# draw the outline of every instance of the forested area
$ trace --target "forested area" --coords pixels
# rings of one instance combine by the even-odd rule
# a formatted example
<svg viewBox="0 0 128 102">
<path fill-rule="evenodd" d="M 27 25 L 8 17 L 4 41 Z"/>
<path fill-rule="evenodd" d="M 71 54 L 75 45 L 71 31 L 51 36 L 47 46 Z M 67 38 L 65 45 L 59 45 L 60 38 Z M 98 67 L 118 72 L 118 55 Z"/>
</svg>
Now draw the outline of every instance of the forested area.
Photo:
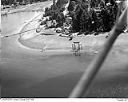
<svg viewBox="0 0 128 102">
<path fill-rule="evenodd" d="M 52 25 L 48 28 L 55 27 L 61 27 L 61 28 L 65 26 L 65 25 L 70 27 L 68 27 L 68 32 L 83 32 L 86 34 L 88 34 L 96 32 L 106 32 L 110 31 L 114 24 L 116 20 L 116 17 L 118 9 L 118 5 L 116 2 L 116 0 L 70 0 L 70 2 L 68 8 L 68 14 L 65 16 L 63 12 L 65 11 L 65 6 L 62 4 L 65 4 L 69 1 L 67 0 L 57 0 L 57 2 L 54 1 L 56 0 L 53 0 L 53 6 L 52 4 L 49 8 L 45 8 L 45 14 L 42 16 L 47 17 L 49 17 L 49 19 L 46 19 L 45 23 L 46 25 L 47 21 L 52 21 Z M 34 2 L 39 2 L 46 1 L 48 0 L 2 0 L 2 5 L 13 5 L 11 4 L 17 5 L 17 4 L 21 5 L 30 4 Z M 55 26 L 53 22 L 54 21 L 56 21 L 57 24 Z M 70 21 L 66 19 L 71 18 Z"/>
<path fill-rule="evenodd" d="M 113 26 L 115 22 L 118 9 L 118 5 L 115 0 L 70 0 L 70 3 L 68 7 L 68 15 L 64 16 L 63 11 L 64 11 L 64 7 L 63 6 L 61 7 L 57 4 L 59 4 L 58 2 L 54 4 L 49 8 L 46 8 L 45 11 L 45 15 L 43 16 L 48 16 L 51 18 L 48 20 L 56 20 L 57 24 L 56 28 L 57 27 L 59 27 L 63 26 L 66 21 L 67 18 L 70 17 L 71 17 L 72 20 L 70 24 L 71 26 L 70 28 L 71 32 L 85 32 L 83 33 L 87 34 L 95 32 L 105 32 L 110 31 L 110 30 Z M 57 0 L 59 1 L 61 0 Z"/>
</svg>

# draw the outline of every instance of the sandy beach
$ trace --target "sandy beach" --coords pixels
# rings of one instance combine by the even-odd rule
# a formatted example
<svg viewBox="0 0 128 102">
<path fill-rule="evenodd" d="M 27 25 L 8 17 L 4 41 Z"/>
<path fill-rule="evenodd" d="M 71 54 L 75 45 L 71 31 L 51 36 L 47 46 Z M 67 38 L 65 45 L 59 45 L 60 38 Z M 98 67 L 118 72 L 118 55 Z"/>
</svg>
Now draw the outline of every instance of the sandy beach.
<svg viewBox="0 0 128 102">
<path fill-rule="evenodd" d="M 14 36 L 6 38 L 2 38 L 2 49 L 0 67 L 2 71 L 2 86 L 1 93 L 2 97 L 35 97 L 45 98 L 48 97 L 60 98 L 67 97 L 80 78 L 84 71 L 98 53 L 96 55 L 95 51 L 100 51 L 103 45 L 106 40 L 106 34 L 102 34 L 97 36 L 91 35 L 86 36 L 82 37 L 75 37 L 71 42 L 66 38 L 60 37 L 56 34 L 47 36 L 35 33 L 35 31 L 30 32 L 24 34 L 26 35 L 20 37 L 19 35 Z M 128 42 L 127 37 L 128 39 L 128 34 L 124 34 L 120 35 L 104 64 L 93 82 L 89 90 L 88 97 L 124 97 L 124 98 L 128 97 Z M 71 46 L 74 41 L 80 41 L 83 47 L 82 51 L 81 56 L 74 56 L 71 50 Z M 29 20 L 25 25 L 21 27 L 18 31 L 25 30 L 38 25 L 38 23 L 36 22 L 29 23 Z M 43 52 L 40 51 L 46 46 L 46 50 Z M 51 29 L 51 31 L 45 31 L 45 33 L 53 33 Z M 31 21 L 32 20 L 36 17 L 32 17 Z M 29 38 L 24 39 L 25 36 Z"/>
</svg>

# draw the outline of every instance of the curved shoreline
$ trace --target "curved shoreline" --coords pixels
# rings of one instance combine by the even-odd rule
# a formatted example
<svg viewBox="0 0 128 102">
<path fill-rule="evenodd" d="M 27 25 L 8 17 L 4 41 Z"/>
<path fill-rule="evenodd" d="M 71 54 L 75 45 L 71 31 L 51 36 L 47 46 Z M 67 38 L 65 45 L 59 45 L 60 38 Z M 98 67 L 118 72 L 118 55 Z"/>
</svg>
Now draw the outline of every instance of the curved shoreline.
<svg viewBox="0 0 128 102">
<path fill-rule="evenodd" d="M 21 35 L 18 39 L 19 43 L 26 47 L 30 49 L 38 50 L 42 50 L 44 49 L 48 51 L 66 51 L 66 52 L 70 50 L 71 52 L 71 47 L 73 42 L 76 41 L 78 41 L 82 43 L 82 44 L 85 48 L 86 49 L 90 50 L 91 48 L 91 52 L 93 49 L 93 51 L 97 49 L 101 48 L 106 40 L 105 36 L 107 35 L 105 34 L 96 36 L 92 35 L 88 35 L 83 37 L 75 37 L 72 41 L 68 41 L 68 38 L 65 38 L 59 37 L 56 35 L 53 36 L 53 38 L 49 36 L 49 38 L 45 36 L 44 38 L 42 34 L 41 36 L 41 33 L 28 32 L 29 33 L 21 34 Z M 24 32 L 25 29 L 35 28 L 33 27 L 35 26 L 34 23 L 32 27 L 31 23 L 32 21 L 39 17 L 40 19 L 40 15 L 44 13 L 42 12 L 40 13 L 38 13 L 33 16 L 35 17 L 33 17 L 23 25 L 19 31 L 20 32 Z M 115 44 L 117 45 L 121 45 L 118 43 L 126 43 L 126 41 L 123 42 L 122 39 L 117 43 Z M 39 23 L 38 22 L 37 20 L 35 24 Z M 52 31 L 51 31 L 52 33 L 54 32 Z M 28 25 L 30 24 L 31 26 Z M 45 30 L 44 31 L 45 33 Z M 24 38 L 25 37 L 27 38 Z"/>
<path fill-rule="evenodd" d="M 47 0 L 49 1 L 38 2 L 30 4 L 24 5 L 20 5 L 16 8 L 11 8 L 7 9 L 7 8 L 3 10 L 1 10 L 1 16 L 8 15 L 8 14 L 12 14 L 22 12 L 32 12 L 35 11 L 33 12 L 38 11 L 42 11 L 42 8 L 32 9 L 34 8 L 30 9 L 27 9 L 31 7 L 31 6 L 35 6 L 41 3 L 47 3 L 47 2 L 51 3 L 51 0 Z"/>
<path fill-rule="evenodd" d="M 50 6 L 52 3 L 50 0 L 49 2 L 47 2 L 40 6 L 43 6 L 43 12 L 38 12 L 40 13 L 36 12 L 38 13 L 36 14 L 28 21 L 23 25 L 22 26 L 19 30 L 18 32 L 20 33 L 26 31 L 26 29 L 30 30 L 32 28 L 32 30 L 35 25 L 31 26 L 33 27 L 29 26 L 30 23 L 31 25 L 31 21 L 32 23 L 35 19 L 39 18 L 40 20 L 41 16 L 42 14 L 43 16 L 44 10 L 45 8 Z M 18 37 L 18 42 L 25 47 L 26 47 L 30 49 L 40 50 L 41 49 L 31 47 L 31 45 L 34 45 L 35 43 L 29 41 L 28 39 L 29 39 L 36 36 L 41 35 L 37 33 L 35 35 L 33 31 L 32 34 L 30 33 L 31 34 L 27 33 L 21 34 L 19 38 Z M 27 40 L 23 38 L 25 37 L 23 36 L 27 37 Z M 36 24 L 39 22 L 37 20 Z M 36 28 L 38 26 L 34 27 Z"/>
<path fill-rule="evenodd" d="M 43 13 L 38 13 L 40 14 L 35 14 L 34 17 L 33 17 L 28 21 L 20 28 L 18 32 L 20 33 L 24 31 L 25 27 L 29 24 L 31 23 L 29 22 L 31 22 L 40 15 Z M 22 33 L 18 39 L 19 43 L 28 48 L 30 47 L 25 46 L 23 43 L 24 40 L 22 40 Z M 36 12 L 35 11 L 35 13 L 36 13 Z"/>
</svg>

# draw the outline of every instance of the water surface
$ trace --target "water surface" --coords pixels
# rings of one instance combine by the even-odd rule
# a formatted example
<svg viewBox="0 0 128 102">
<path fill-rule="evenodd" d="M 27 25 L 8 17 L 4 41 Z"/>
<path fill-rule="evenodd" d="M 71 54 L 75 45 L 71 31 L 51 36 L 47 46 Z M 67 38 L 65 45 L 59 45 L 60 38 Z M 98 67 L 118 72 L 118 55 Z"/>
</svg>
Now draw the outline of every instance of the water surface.
<svg viewBox="0 0 128 102">
<path fill-rule="evenodd" d="M 2 21 L 1 20 L 2 28 L 2 34 L 5 35 L 9 35 L 17 31 L 26 21 L 30 19 L 34 16 L 35 12 L 20 12 L 18 13 L 17 13 L 5 15 L 1 17 Z"/>
</svg>

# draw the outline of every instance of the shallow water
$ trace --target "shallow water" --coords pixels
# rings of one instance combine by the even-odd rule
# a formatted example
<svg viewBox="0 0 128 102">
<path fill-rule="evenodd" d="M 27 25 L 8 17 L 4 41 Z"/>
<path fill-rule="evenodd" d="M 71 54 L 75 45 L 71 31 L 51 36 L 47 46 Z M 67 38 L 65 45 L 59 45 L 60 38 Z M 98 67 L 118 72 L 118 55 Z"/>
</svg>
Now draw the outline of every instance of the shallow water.
<svg viewBox="0 0 128 102">
<path fill-rule="evenodd" d="M 2 46 L 3 44 L 2 53 L 2 62 L 0 62 L 0 68 L 2 68 L 2 97 L 68 97 L 69 94 L 81 76 L 84 71 L 94 58 L 95 54 L 90 55 L 92 54 L 86 52 L 84 53 L 80 56 L 74 56 L 71 54 L 57 55 L 53 55 L 51 56 L 44 52 L 45 53 L 39 52 L 35 52 L 32 50 L 25 49 L 18 44 L 17 41 L 18 36 L 15 36 L 11 37 L 2 39 Z M 90 90 L 88 97 L 128 97 L 128 74 L 127 57 L 125 53 L 123 57 L 118 55 L 122 55 L 114 50 L 113 50 L 111 54 L 108 57 L 108 58 L 94 81 Z M 5 35 L 11 34 L 20 28 L 21 26 L 25 21 L 30 19 L 35 14 L 32 12 L 30 13 L 26 12 L 28 13 L 23 12 L 23 13 L 16 14 L 12 14 L 7 16 L 2 17 L 2 24 L 3 28 L 2 32 L 4 36 Z M 122 49 L 126 49 L 126 46 Z M 117 48 L 120 48 L 121 50 L 120 46 Z M 13 22 L 16 21 L 18 22 Z"/>
<path fill-rule="evenodd" d="M 20 12 L 18 13 L 17 13 L 5 15 L 1 17 L 2 21 L 1 20 L 2 28 L 2 34 L 5 35 L 9 35 L 13 33 L 19 29 L 19 27 L 21 27 L 25 22 L 26 21 L 33 17 L 35 13 L 36 12 Z"/>
<path fill-rule="evenodd" d="M 17 54 L 12 53 L 12 55 L 16 55 L 11 59 L 4 59 L 5 63 L 1 65 L 2 71 L 4 73 L 2 79 L 3 77 L 2 84 L 2 97 L 55 97 L 68 97 L 68 96 L 80 78 L 84 71 L 92 60 L 93 60 L 94 56 L 87 53 L 85 53 L 80 56 L 74 56 L 70 54 L 54 55 L 50 56 L 46 55 L 47 56 L 44 55 L 36 57 L 36 56 L 21 55 L 17 56 Z M 127 80 L 128 76 L 127 67 L 126 65 L 122 63 L 116 62 L 116 58 L 109 56 L 108 60 L 106 61 L 104 66 L 102 67 L 97 76 L 93 82 L 88 94 L 88 97 L 128 97 L 128 82 Z"/>
</svg>

